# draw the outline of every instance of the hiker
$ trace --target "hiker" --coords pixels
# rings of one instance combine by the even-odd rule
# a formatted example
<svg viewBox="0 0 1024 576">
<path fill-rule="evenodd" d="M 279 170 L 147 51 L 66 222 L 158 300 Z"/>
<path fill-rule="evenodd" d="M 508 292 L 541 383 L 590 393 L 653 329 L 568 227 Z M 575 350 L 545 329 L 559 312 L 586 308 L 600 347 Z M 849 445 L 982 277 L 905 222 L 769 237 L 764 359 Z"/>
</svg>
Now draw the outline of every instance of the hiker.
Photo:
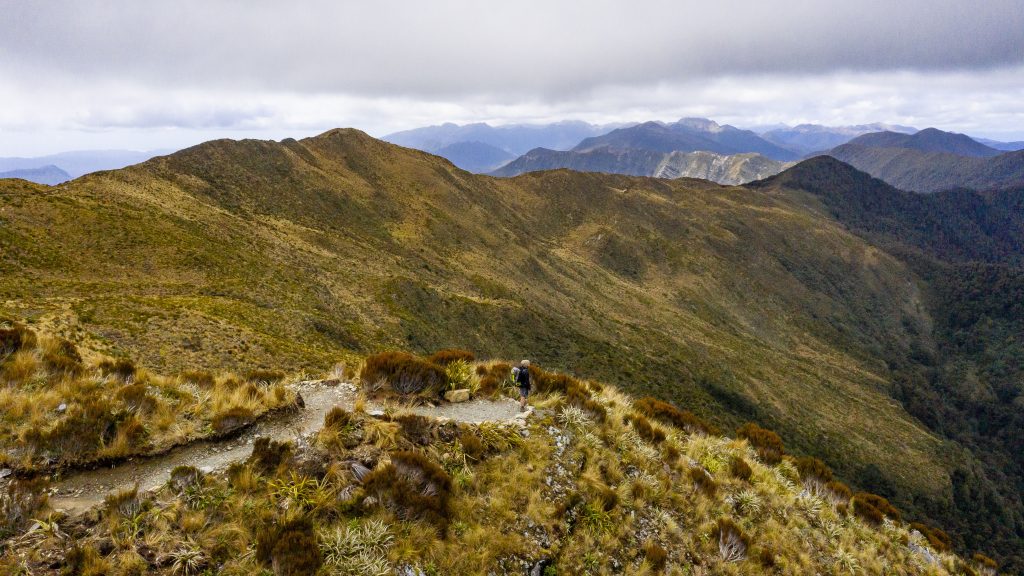
<svg viewBox="0 0 1024 576">
<path fill-rule="evenodd" d="M 519 389 L 520 395 L 520 412 L 526 411 L 528 396 L 530 392 L 531 386 L 529 370 L 530 361 L 525 359 L 521 361 L 520 366 L 515 372 L 514 379 Z"/>
</svg>

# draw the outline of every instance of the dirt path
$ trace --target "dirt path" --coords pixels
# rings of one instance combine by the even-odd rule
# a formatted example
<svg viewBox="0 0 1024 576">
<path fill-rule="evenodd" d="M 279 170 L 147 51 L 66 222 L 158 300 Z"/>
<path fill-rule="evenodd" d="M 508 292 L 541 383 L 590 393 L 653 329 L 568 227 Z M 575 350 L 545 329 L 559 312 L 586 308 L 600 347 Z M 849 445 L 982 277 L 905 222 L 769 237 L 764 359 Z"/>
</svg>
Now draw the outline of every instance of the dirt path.
<svg viewBox="0 0 1024 576">
<path fill-rule="evenodd" d="M 233 462 L 244 460 L 250 455 L 254 439 L 262 436 L 280 440 L 288 440 L 317 431 L 322 426 L 325 414 L 336 405 L 351 409 L 357 388 L 350 384 L 326 385 L 319 383 L 303 383 L 296 388 L 303 397 L 305 408 L 300 411 L 273 416 L 261 421 L 235 438 L 217 441 L 198 441 L 177 448 L 163 455 L 131 460 L 113 467 L 74 473 L 55 482 L 50 498 L 51 507 L 74 514 L 82 512 L 102 502 L 105 496 L 112 492 L 137 486 L 142 491 L 158 488 L 164 484 L 175 467 L 184 465 L 193 466 L 207 472 L 224 469 Z M 448 404 L 436 407 L 419 407 L 411 410 L 418 414 L 472 423 L 513 420 L 518 414 L 518 402 L 508 399 L 494 401 L 479 400 L 458 404 Z"/>
</svg>

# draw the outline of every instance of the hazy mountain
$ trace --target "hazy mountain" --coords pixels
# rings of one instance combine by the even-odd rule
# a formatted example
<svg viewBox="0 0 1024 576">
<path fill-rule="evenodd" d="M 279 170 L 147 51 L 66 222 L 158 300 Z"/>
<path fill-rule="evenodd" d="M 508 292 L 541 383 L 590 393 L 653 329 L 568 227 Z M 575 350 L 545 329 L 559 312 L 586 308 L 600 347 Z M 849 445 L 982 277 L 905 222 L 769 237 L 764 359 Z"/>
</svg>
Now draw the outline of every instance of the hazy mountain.
<svg viewBox="0 0 1024 576">
<path fill-rule="evenodd" d="M 726 125 L 720 125 L 711 120 L 696 118 L 685 118 L 673 123 L 648 122 L 638 125 L 614 130 L 604 135 L 585 139 L 571 150 L 578 152 L 584 152 L 599 148 L 636 149 L 667 153 L 677 151 L 683 152 L 706 151 L 726 155 L 745 153 L 757 153 L 775 160 L 789 161 L 798 158 L 794 152 L 784 149 L 763 139 L 753 132 Z"/>
<path fill-rule="evenodd" d="M 612 173 L 663 178 L 678 178 L 685 177 L 706 179 L 721 184 L 734 185 L 761 179 L 779 172 L 786 167 L 785 163 L 769 159 L 756 153 L 723 155 L 710 152 L 673 152 L 665 153 L 635 148 L 619 149 L 608 147 L 601 147 L 581 152 L 573 151 L 556 151 L 539 148 L 531 151 L 493 172 L 495 176 L 513 176 L 532 171 L 565 168 L 581 171 Z"/>
<path fill-rule="evenodd" d="M 956 187 L 965 187 L 977 190 L 1009 187 L 1024 184 L 1024 151 L 1008 152 L 985 158 L 962 156 L 946 152 L 926 152 L 916 149 L 889 147 L 861 146 L 851 142 L 831 150 L 828 154 L 904 190 L 929 193 Z"/>
<path fill-rule="evenodd" d="M 146 152 L 123 150 L 84 150 L 82 151 L 72 151 L 37 157 L 10 157 L 0 158 L 0 171 L 5 171 L 36 168 L 52 165 L 58 167 L 65 172 L 72 178 L 76 178 L 85 174 L 97 171 L 121 168 L 147 160 L 155 156 L 168 153 L 168 150 L 155 150 Z"/>
<path fill-rule="evenodd" d="M 927 128 L 913 134 L 909 134 L 887 131 L 871 133 L 860 136 L 849 141 L 850 145 L 880 148 L 898 148 L 928 152 L 937 152 L 953 154 L 961 156 L 984 158 L 999 155 L 1000 151 L 980 143 L 966 135 L 942 131 L 934 128 Z"/>
<path fill-rule="evenodd" d="M 491 126 L 485 123 L 462 125 L 448 123 L 438 126 L 431 126 L 393 133 L 382 137 L 385 141 L 433 153 L 453 144 L 467 142 L 476 142 L 486 144 L 505 151 L 514 156 L 520 155 L 534 148 L 541 147 L 559 150 L 569 149 L 585 138 L 605 133 L 621 125 L 596 125 L 578 121 L 565 121 L 549 124 L 518 124 L 498 126 Z"/>
<path fill-rule="evenodd" d="M 56 166 L 50 165 L 36 168 L 17 169 L 0 173 L 0 178 L 18 178 L 41 184 L 52 185 L 58 184 L 71 179 L 70 175 Z"/>
<path fill-rule="evenodd" d="M 505 164 L 514 159 L 515 155 L 494 146 L 482 142 L 474 141 L 472 142 L 457 142 L 437 149 L 432 152 L 449 160 L 454 164 L 462 169 L 477 173 L 483 173 L 491 171 Z"/>
<path fill-rule="evenodd" d="M 910 134 L 917 132 L 916 128 L 880 123 L 846 126 L 827 126 L 812 124 L 803 124 L 793 127 L 785 126 L 760 132 L 761 136 L 768 141 L 798 153 L 802 155 L 827 150 L 845 143 L 858 136 L 872 132 L 887 131 Z"/>
<path fill-rule="evenodd" d="M 484 357 L 528 356 L 541 364 L 672 401 L 728 428 L 753 420 L 777 429 L 793 454 L 824 457 L 849 484 L 890 497 L 907 515 L 951 530 L 955 546 L 980 548 L 1008 558 L 1021 554 L 1020 447 L 1021 323 L 1024 280 L 1013 255 L 1021 195 L 964 195 L 966 211 L 954 210 L 962 198 L 940 194 L 941 205 L 926 204 L 831 158 L 815 158 L 759 183 L 727 188 L 709 182 L 556 171 L 499 179 L 465 173 L 437 157 L 382 142 L 355 130 L 334 130 L 302 141 L 213 141 L 133 166 L 46 188 L 19 180 L 0 180 L 0 316 L 42 318 L 95 348 L 173 372 L 198 366 L 244 370 L 256 366 L 327 369 L 341 360 L 357 365 L 364 354 L 390 347 L 424 353 L 448 346 L 468 347 Z M 697 454 L 716 469 L 729 466 L 707 442 Z M 921 244 L 942 231 L 942 245 Z"/>
<path fill-rule="evenodd" d="M 1005 142 L 987 139 L 985 138 L 975 138 L 973 139 L 985 145 L 998 150 L 1007 151 L 1013 151 L 1024 150 L 1024 141 Z"/>
</svg>

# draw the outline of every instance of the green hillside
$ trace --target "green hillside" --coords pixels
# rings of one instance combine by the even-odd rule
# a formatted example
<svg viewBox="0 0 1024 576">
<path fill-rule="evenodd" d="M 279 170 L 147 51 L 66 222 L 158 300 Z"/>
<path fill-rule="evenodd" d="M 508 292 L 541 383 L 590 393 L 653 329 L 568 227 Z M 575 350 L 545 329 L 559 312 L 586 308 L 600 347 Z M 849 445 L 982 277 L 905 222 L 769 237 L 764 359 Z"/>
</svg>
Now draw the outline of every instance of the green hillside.
<svg viewBox="0 0 1024 576">
<path fill-rule="evenodd" d="M 0 183 L 0 313 L 66 336 L 100 353 L 129 355 L 166 373 L 204 364 L 216 369 L 319 368 L 386 347 L 422 352 L 456 344 L 490 357 L 532 357 L 543 364 L 676 402 L 728 428 L 752 419 L 781 432 L 795 453 L 819 456 L 833 463 L 838 475 L 858 487 L 886 490 L 909 514 L 920 513 L 939 526 L 954 525 L 959 475 L 965 470 L 991 484 L 970 445 L 932 431 L 900 404 L 895 358 L 912 358 L 928 341 L 936 319 L 923 272 L 852 232 L 798 192 L 767 194 L 759 187 L 722 187 L 696 179 L 671 181 L 554 171 L 505 180 L 471 175 L 439 158 L 380 142 L 354 130 L 335 130 L 303 141 L 214 141 L 126 169 L 90 175 L 53 189 L 12 180 Z M 1012 534 L 1021 512 L 1012 506 L 990 525 Z"/>
</svg>

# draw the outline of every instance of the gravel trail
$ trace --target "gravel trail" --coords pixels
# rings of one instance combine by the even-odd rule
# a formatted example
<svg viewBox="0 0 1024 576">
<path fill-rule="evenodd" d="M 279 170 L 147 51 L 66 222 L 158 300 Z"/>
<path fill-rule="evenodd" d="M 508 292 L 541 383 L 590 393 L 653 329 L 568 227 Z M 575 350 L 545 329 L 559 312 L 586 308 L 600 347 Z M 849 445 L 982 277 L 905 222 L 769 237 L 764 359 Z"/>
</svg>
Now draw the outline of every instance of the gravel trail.
<svg viewBox="0 0 1024 576">
<path fill-rule="evenodd" d="M 76 472 L 54 481 L 50 499 L 51 507 L 73 514 L 82 512 L 101 503 L 109 493 L 137 486 L 140 491 L 156 489 L 164 484 L 175 467 L 186 465 L 195 467 L 207 472 L 222 470 L 232 463 L 246 459 L 251 453 L 253 441 L 258 437 L 269 437 L 276 440 L 291 440 L 317 431 L 322 427 L 324 416 L 336 405 L 351 410 L 356 394 L 356 387 L 347 383 L 330 385 L 319 382 L 300 383 L 295 389 L 302 395 L 305 407 L 299 410 L 270 416 L 260 421 L 235 438 L 220 440 L 199 440 L 177 448 L 159 456 L 135 458 L 112 467 Z M 490 421 L 510 421 L 528 416 L 533 412 L 520 413 L 518 402 L 510 399 L 495 400 L 475 400 L 463 403 L 411 408 L 412 412 L 422 415 L 470 423 Z M 380 411 L 368 405 L 371 413 Z"/>
</svg>

